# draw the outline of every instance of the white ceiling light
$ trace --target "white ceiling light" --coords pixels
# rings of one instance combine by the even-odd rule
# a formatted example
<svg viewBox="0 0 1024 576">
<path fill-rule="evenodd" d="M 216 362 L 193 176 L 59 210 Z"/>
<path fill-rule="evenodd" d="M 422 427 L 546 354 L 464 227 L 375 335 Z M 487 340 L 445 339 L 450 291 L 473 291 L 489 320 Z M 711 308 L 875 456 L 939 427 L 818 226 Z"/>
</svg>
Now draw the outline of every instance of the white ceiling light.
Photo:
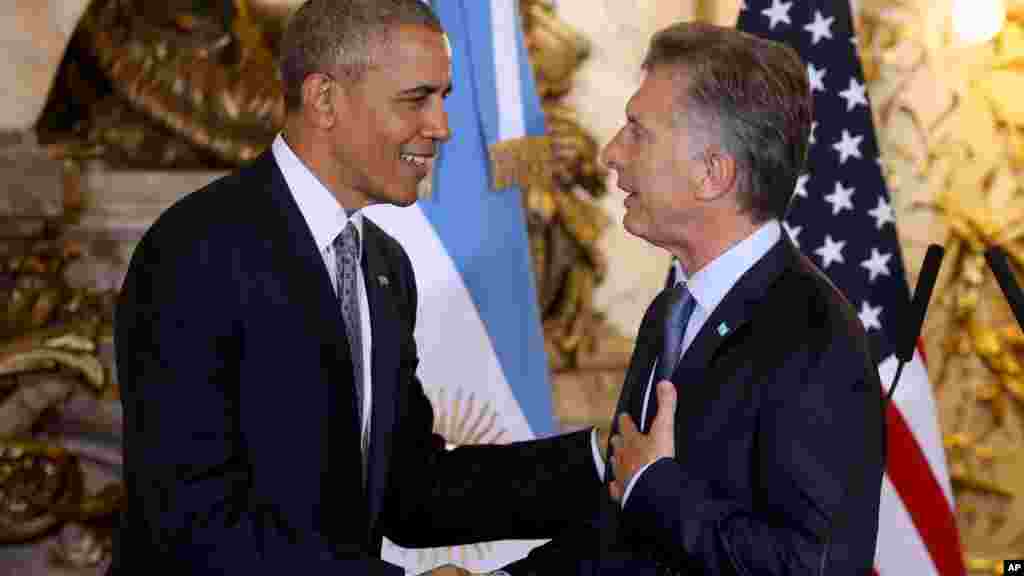
<svg viewBox="0 0 1024 576">
<path fill-rule="evenodd" d="M 978 44 L 986 42 L 995 37 L 1002 28 L 1006 17 L 1006 8 L 1004 0 L 952 0 L 952 24 L 954 34 L 959 42 L 965 44 Z"/>
</svg>

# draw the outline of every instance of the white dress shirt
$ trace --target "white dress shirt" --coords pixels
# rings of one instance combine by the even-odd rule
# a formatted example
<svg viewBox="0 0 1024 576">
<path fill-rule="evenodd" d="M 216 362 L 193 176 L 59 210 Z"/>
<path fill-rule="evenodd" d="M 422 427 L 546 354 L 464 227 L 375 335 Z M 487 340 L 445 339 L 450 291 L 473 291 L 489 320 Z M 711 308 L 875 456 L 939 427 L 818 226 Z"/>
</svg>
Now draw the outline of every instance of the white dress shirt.
<svg viewBox="0 0 1024 576">
<path fill-rule="evenodd" d="M 673 264 L 677 283 L 685 282 L 696 303 L 684 334 L 680 355 L 684 354 L 710 316 L 740 278 L 776 244 L 781 236 L 781 226 L 778 220 L 772 219 L 761 226 L 752 234 L 726 251 L 688 278 L 677 259 Z M 644 394 L 640 426 L 641 432 L 646 432 L 643 427 L 647 420 L 647 411 L 651 394 L 655 384 L 653 380 L 659 360 L 655 359 Z M 599 475 L 603 481 L 605 474 L 605 464 L 598 449 L 595 429 L 592 433 L 592 448 Z M 642 474 L 653 462 L 640 468 L 626 486 L 621 503 L 624 507 L 633 487 Z"/>
<path fill-rule="evenodd" d="M 272 143 L 272 153 L 277 163 L 322 256 L 324 264 L 336 295 L 338 288 L 333 242 L 351 219 L 359 235 L 359 258 L 361 262 L 363 241 L 363 215 L 357 210 L 350 217 L 334 195 L 317 178 L 292 150 L 279 133 Z M 361 432 L 361 446 L 365 454 L 370 433 L 372 389 L 371 359 L 372 331 L 364 277 L 361 266 L 356 268 L 360 314 L 363 369 L 363 398 Z M 336 314 L 341 315 L 340 304 Z"/>
</svg>

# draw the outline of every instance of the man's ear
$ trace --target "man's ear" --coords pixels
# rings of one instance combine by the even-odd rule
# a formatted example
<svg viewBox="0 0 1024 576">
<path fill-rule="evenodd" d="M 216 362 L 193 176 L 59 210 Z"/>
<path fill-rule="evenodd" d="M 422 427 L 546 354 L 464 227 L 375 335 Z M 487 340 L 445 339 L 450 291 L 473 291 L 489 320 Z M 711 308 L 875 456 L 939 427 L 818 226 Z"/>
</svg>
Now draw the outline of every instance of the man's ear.
<svg viewBox="0 0 1024 576">
<path fill-rule="evenodd" d="M 715 146 L 710 146 L 698 161 L 702 164 L 697 168 L 703 172 L 699 176 L 699 184 L 697 192 L 697 198 L 706 201 L 712 201 L 732 191 L 735 187 L 737 175 L 737 163 L 733 156 Z"/>
<path fill-rule="evenodd" d="M 326 129 L 333 127 L 336 117 L 335 111 L 337 104 L 337 91 L 341 89 L 337 82 L 327 75 L 320 73 L 313 73 L 306 76 L 302 85 L 302 106 L 304 115 L 316 126 Z"/>
</svg>

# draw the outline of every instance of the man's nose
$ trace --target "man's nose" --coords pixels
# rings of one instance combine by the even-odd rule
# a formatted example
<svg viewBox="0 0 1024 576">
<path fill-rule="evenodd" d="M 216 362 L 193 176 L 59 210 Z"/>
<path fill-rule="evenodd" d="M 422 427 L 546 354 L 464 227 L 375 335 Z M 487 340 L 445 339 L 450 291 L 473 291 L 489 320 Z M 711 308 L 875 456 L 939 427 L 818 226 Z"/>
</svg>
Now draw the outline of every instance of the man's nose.
<svg viewBox="0 0 1024 576">
<path fill-rule="evenodd" d="M 620 164 L 618 161 L 618 153 L 617 138 L 614 138 L 608 142 L 600 152 L 598 156 L 598 161 L 601 166 L 607 169 L 613 170 L 617 172 L 619 170 Z"/>
<path fill-rule="evenodd" d="M 439 104 L 435 108 L 428 116 L 424 128 L 423 133 L 426 137 L 443 142 L 449 140 L 451 136 L 451 132 L 448 121 L 448 115 L 444 108 L 443 104 Z"/>
</svg>

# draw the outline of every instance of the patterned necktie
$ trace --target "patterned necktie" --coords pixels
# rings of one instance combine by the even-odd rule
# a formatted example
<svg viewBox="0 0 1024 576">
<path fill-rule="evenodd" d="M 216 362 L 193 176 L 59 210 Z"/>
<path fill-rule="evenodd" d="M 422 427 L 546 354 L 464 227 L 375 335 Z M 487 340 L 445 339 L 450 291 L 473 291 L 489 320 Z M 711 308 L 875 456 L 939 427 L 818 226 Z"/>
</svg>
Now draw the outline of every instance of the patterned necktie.
<svg viewBox="0 0 1024 576">
<path fill-rule="evenodd" d="M 366 446 L 363 437 L 363 419 L 362 414 L 364 390 L 360 305 L 357 283 L 359 262 L 359 235 L 354 224 L 350 221 L 333 242 L 338 283 L 337 295 L 347 333 L 353 370 L 353 384 L 356 408 L 355 412 L 360 434 L 360 443 L 363 460 L 363 479 L 366 480 Z"/>
<path fill-rule="evenodd" d="M 695 308 L 696 302 L 683 281 L 669 289 L 670 298 L 668 310 L 663 328 L 663 340 L 662 353 L 659 360 L 655 383 L 663 379 L 670 379 L 680 359 L 683 339 L 690 318 Z"/>
</svg>

